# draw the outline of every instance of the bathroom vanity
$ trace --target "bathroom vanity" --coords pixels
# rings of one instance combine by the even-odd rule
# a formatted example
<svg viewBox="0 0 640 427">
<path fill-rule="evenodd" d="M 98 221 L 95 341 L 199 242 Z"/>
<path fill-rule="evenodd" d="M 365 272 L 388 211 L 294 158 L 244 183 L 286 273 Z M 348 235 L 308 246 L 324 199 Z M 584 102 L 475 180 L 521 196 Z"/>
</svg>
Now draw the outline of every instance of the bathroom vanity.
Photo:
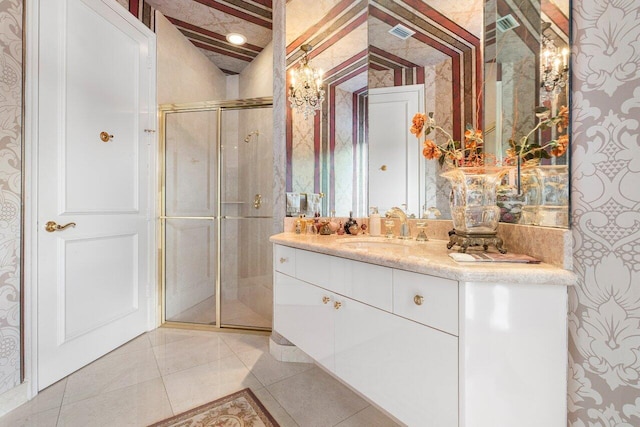
<svg viewBox="0 0 640 427">
<path fill-rule="evenodd" d="M 567 359 L 567 288 L 576 280 L 571 272 L 549 265 L 458 263 L 449 258 L 444 241 L 417 242 L 346 236 L 311 236 L 283 233 L 271 237 L 274 247 L 274 329 L 342 381 L 404 424 L 422 427 L 566 427 Z"/>
</svg>

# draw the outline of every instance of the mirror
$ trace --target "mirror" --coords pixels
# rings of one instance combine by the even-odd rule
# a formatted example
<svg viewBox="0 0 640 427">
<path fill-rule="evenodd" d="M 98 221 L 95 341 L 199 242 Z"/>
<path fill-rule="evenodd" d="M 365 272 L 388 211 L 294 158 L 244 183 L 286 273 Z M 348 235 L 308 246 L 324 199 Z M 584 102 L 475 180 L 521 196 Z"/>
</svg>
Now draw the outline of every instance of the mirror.
<svg viewBox="0 0 640 427">
<path fill-rule="evenodd" d="M 436 161 L 426 161 L 420 156 L 410 161 L 407 153 L 410 147 L 420 150 L 414 136 L 408 132 L 411 117 L 416 111 L 434 111 L 437 123 L 449 130 L 455 139 L 461 139 L 467 123 L 485 129 L 485 151 L 503 160 L 510 140 L 535 127 L 535 106 L 545 105 L 554 111 L 567 104 L 567 86 L 550 94 L 541 88 L 540 45 L 542 31 L 561 48 L 568 45 L 569 0 L 544 0 L 534 8 L 535 1 L 471 0 L 458 2 L 438 1 L 377 0 L 345 2 L 323 2 L 312 7 L 302 0 L 290 0 L 287 4 L 287 68 L 294 67 L 301 56 L 299 45 L 309 42 L 313 47 L 310 57 L 313 66 L 325 70 L 326 97 L 321 113 L 307 119 L 289 109 L 287 121 L 287 193 L 310 195 L 312 203 L 306 203 L 308 215 L 318 209 L 323 216 L 335 211 L 337 216 L 346 216 L 352 210 L 356 216 L 366 216 L 373 201 L 381 208 L 406 204 L 409 212 L 421 217 L 425 207 L 437 207 L 447 218 L 449 194 Z M 418 100 L 418 110 L 405 107 L 407 117 L 384 121 L 385 111 L 376 111 L 379 91 L 398 92 L 423 84 L 424 96 Z M 524 23 L 510 31 L 496 30 L 497 19 L 509 14 Z M 546 130 L 533 135 L 536 141 L 551 137 Z M 391 138 L 384 133 L 392 127 L 398 128 L 399 136 Z M 566 163 L 566 155 L 547 161 L 558 165 Z M 380 146 L 377 139 L 397 143 L 390 147 Z M 398 24 L 403 25 L 393 35 L 388 32 Z M 402 40 L 397 36 L 407 36 L 406 30 L 417 32 Z M 409 190 L 409 183 L 414 183 L 415 189 Z"/>
</svg>

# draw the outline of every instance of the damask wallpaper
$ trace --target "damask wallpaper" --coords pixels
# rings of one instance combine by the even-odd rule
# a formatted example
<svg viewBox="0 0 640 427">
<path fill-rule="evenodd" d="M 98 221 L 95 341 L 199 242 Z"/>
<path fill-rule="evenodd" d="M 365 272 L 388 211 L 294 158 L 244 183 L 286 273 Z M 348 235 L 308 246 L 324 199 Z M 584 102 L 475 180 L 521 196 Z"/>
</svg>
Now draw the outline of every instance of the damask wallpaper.
<svg viewBox="0 0 640 427">
<path fill-rule="evenodd" d="M 21 202 L 22 94 L 22 0 L 1 0 L 0 5 L 0 186 L 0 393 L 12 388 L 20 383 L 20 247 L 21 225 Z"/>
<path fill-rule="evenodd" d="M 574 30 L 573 73 L 572 208 L 572 229 L 574 240 L 574 270 L 579 278 L 578 285 L 570 289 L 569 326 L 569 427 L 631 427 L 640 425 L 640 185 L 640 3 L 636 0 L 574 0 L 573 12 Z"/>
<path fill-rule="evenodd" d="M 574 240 L 574 270 L 580 279 L 570 291 L 569 323 L 570 327 L 568 411 L 570 427 L 631 427 L 640 425 L 640 185 L 640 47 L 640 4 L 635 0 L 579 0 L 573 6 L 574 42 L 573 53 L 572 228 Z M 19 218 L 21 153 L 22 0 L 1 0 L 0 5 L 0 192 L 0 394 L 19 382 Z M 282 189 L 284 178 L 284 133 L 281 125 L 276 130 L 274 148 L 277 173 L 273 181 Z M 276 54 L 275 97 L 278 101 L 279 124 L 283 122 L 284 65 L 283 54 Z M 284 1 L 274 1 L 278 14 L 274 28 L 283 28 Z M 274 47 L 276 52 L 284 49 L 284 37 L 276 30 Z M 282 200 L 283 190 L 277 193 Z"/>
</svg>

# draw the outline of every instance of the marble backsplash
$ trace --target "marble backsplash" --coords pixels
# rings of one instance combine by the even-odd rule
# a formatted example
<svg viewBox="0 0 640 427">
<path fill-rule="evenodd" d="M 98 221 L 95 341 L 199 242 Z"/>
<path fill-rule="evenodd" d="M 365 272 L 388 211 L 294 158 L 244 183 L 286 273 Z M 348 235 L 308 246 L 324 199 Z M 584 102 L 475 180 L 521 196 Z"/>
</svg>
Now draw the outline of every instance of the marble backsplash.
<svg viewBox="0 0 640 427">
<path fill-rule="evenodd" d="M 546 263 L 568 270 L 573 270 L 571 231 L 567 229 L 500 223 L 498 230 L 498 236 L 504 240 L 504 246 L 509 252 L 530 255 Z M 448 233 L 453 227 L 451 220 L 425 220 L 427 224 L 426 233 L 429 239 L 438 240 L 449 240 Z M 284 220 L 284 232 L 295 232 L 295 218 L 287 216 Z M 409 219 L 410 234 L 415 238 L 418 232 L 416 225 L 417 219 Z M 368 218 L 355 218 L 358 224 L 368 224 Z M 399 235 L 399 223 L 397 220 L 394 234 Z M 336 218 L 337 221 L 345 222 L 348 218 Z"/>
</svg>

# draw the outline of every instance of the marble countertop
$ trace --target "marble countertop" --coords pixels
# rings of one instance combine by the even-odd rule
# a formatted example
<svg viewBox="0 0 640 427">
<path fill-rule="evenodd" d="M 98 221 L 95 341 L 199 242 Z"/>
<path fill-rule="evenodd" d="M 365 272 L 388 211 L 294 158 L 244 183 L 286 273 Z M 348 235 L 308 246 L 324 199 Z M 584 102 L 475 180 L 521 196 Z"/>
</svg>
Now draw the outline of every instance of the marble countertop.
<svg viewBox="0 0 640 427">
<path fill-rule="evenodd" d="M 393 240 L 389 241 L 379 237 L 341 235 L 301 235 L 289 232 L 275 235 L 269 239 L 272 243 L 394 268 L 451 279 L 463 282 L 486 282 L 512 284 L 541 284 L 571 286 L 577 279 L 573 272 L 546 263 L 534 264 L 471 262 L 461 263 L 455 261 L 447 255 L 455 250 L 446 249 L 447 242 L 443 240 L 432 240 L 425 242 Z"/>
</svg>

